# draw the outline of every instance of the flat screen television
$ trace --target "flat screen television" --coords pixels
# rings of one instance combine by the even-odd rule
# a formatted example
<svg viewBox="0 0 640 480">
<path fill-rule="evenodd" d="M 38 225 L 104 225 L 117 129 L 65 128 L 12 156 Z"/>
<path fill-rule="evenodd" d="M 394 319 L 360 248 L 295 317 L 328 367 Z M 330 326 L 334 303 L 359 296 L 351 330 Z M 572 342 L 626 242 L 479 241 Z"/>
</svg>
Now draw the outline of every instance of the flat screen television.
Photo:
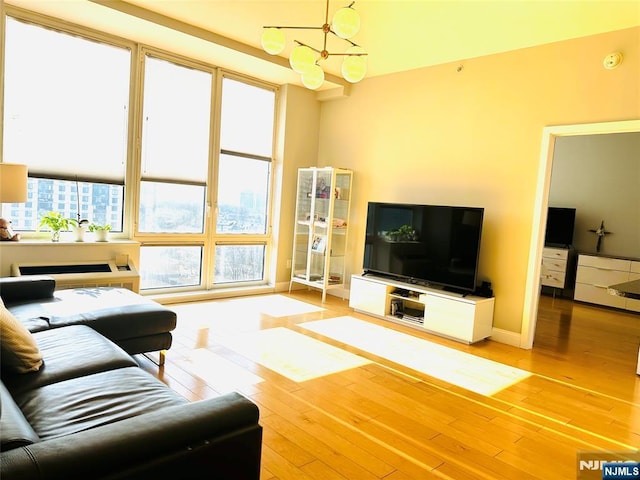
<svg viewBox="0 0 640 480">
<path fill-rule="evenodd" d="M 375 274 L 395 278 L 403 282 L 444 287 L 449 290 L 465 293 L 472 292 L 476 289 L 477 274 L 484 209 L 479 207 L 448 206 L 369 202 L 368 207 L 363 267 L 364 274 Z"/>
<path fill-rule="evenodd" d="M 572 245 L 574 233 L 576 214 L 576 208 L 550 207 L 548 209 L 545 237 L 545 245 L 558 245 L 567 246 Z"/>
</svg>

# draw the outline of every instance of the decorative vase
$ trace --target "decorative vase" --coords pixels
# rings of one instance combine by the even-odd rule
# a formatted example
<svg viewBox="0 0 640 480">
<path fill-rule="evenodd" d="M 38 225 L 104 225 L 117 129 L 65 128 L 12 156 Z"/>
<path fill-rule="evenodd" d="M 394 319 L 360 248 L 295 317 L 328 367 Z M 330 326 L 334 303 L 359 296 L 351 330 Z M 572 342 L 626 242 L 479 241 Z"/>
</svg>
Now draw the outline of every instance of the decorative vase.
<svg viewBox="0 0 640 480">
<path fill-rule="evenodd" d="M 108 240 L 108 231 L 106 230 L 95 230 L 95 240 L 98 242 L 107 242 Z"/>
<path fill-rule="evenodd" d="M 51 241 L 54 242 L 59 242 L 60 238 L 60 231 L 58 230 L 54 230 L 53 232 L 52 230 Z"/>
</svg>

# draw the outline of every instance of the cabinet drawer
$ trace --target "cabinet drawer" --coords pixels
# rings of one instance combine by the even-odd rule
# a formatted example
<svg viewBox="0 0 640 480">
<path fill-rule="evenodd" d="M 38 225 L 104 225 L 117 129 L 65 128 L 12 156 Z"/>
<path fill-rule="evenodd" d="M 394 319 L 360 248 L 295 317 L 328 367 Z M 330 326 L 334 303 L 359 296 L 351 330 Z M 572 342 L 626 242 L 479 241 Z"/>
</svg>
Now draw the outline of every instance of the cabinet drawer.
<svg viewBox="0 0 640 480">
<path fill-rule="evenodd" d="M 580 301 L 619 308 L 625 308 L 626 302 L 625 298 L 609 294 L 606 287 L 597 286 L 579 283 L 577 283 L 575 287 L 574 299 Z"/>
<path fill-rule="evenodd" d="M 543 247 L 543 257 L 545 257 L 565 260 L 565 262 L 568 258 L 568 249 L 564 249 L 549 247 Z"/>
<path fill-rule="evenodd" d="M 577 270 L 576 283 L 588 284 L 606 288 L 611 285 L 628 281 L 629 277 L 629 271 L 625 271 L 611 270 L 591 267 L 579 266 Z"/>
<path fill-rule="evenodd" d="M 616 270 L 628 272 L 630 271 L 631 264 L 630 260 L 584 255 L 579 255 L 578 266 L 587 266 L 605 270 Z"/>
<path fill-rule="evenodd" d="M 631 264 L 630 271 L 633 273 L 640 275 L 640 262 L 636 261 L 632 261 Z"/>
<path fill-rule="evenodd" d="M 553 258 L 543 257 L 542 261 L 542 265 L 548 270 L 563 272 L 565 272 L 567 267 L 567 259 Z"/>
<path fill-rule="evenodd" d="M 558 272 L 548 271 L 545 276 L 541 277 L 541 285 L 548 286 L 558 288 L 564 288 L 565 282 L 565 272 Z"/>
</svg>

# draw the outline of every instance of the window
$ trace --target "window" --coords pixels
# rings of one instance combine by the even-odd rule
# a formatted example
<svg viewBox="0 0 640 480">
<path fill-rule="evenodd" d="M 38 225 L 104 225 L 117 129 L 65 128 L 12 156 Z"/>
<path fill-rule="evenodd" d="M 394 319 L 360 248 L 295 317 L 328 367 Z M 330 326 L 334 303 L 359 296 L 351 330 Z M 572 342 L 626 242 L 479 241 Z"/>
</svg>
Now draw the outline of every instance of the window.
<svg viewBox="0 0 640 480">
<path fill-rule="evenodd" d="M 203 233 L 206 187 L 209 159 L 212 74 L 145 55 L 145 65 L 142 148 L 140 198 L 140 217 L 138 231 L 142 233 Z"/>
<path fill-rule="evenodd" d="M 264 280 L 266 253 L 265 245 L 269 232 L 268 217 L 273 134 L 274 130 L 275 96 L 274 91 L 225 77 L 222 84 L 221 127 L 221 149 L 219 159 L 217 200 L 218 212 L 216 222 L 216 241 L 223 241 L 225 245 L 218 245 L 215 252 L 214 283 L 219 284 L 230 282 L 252 282 Z"/>
<path fill-rule="evenodd" d="M 217 245 L 215 256 L 217 260 L 214 273 L 215 281 L 218 284 L 258 281 L 264 280 L 264 269 L 265 245 Z"/>
<path fill-rule="evenodd" d="M 53 20 L 42 20 L 48 25 L 36 25 L 36 19 L 27 12 L 8 7 L 6 17 L 3 127 L 3 161 L 29 165 L 28 202 L 1 206 L 10 216 L 17 231 L 37 231 L 41 217 L 49 211 L 56 211 L 68 218 L 111 224 L 113 231 L 125 231 L 142 244 L 139 269 L 142 289 L 190 289 L 264 282 L 271 245 L 270 225 L 272 160 L 276 89 L 227 74 L 218 75 L 218 68 L 171 54 Z M 140 137 L 140 145 L 129 145 L 129 139 Z M 129 101 L 141 108 L 130 109 Z"/>
<path fill-rule="evenodd" d="M 202 247 L 198 246 L 142 246 L 140 253 L 140 264 L 144 267 L 140 269 L 141 283 L 145 289 L 154 289 L 176 287 L 198 286 L 201 282 Z"/>
<path fill-rule="evenodd" d="M 50 211 L 56 211 L 62 213 L 65 218 L 79 219 L 86 219 L 96 223 L 109 223 L 115 232 L 122 231 L 123 217 L 123 205 L 124 189 L 123 185 L 105 184 L 41 178 L 28 178 L 28 201 L 24 203 L 13 204 L 11 208 L 11 216 L 13 225 L 16 230 L 29 231 L 37 231 L 41 216 Z M 77 195 L 78 187 L 87 191 L 87 195 Z M 54 197 L 54 192 L 58 192 Z M 107 196 L 103 192 L 108 192 Z"/>
<path fill-rule="evenodd" d="M 251 159 L 221 153 L 219 169 L 218 203 L 217 234 L 264 234 L 267 230 L 267 213 L 270 163 L 265 161 Z"/>
<path fill-rule="evenodd" d="M 131 54 L 129 49 L 98 42 L 23 22 L 6 16 L 4 119 L 3 159 L 7 162 L 28 164 L 29 170 L 29 191 L 32 202 L 12 206 L 17 214 L 12 219 L 16 230 L 34 230 L 43 214 L 50 210 L 56 210 L 71 218 L 87 215 L 91 222 L 108 218 L 115 219 L 114 230 L 122 230 L 122 215 L 127 141 L 130 64 Z M 77 201 L 78 185 L 85 185 L 89 194 L 86 203 Z M 103 196 L 108 190 L 113 198 L 109 200 Z"/>
<path fill-rule="evenodd" d="M 138 234 L 159 234 L 162 241 L 175 242 L 177 237 L 183 241 L 183 234 L 203 234 L 209 160 L 212 74 L 145 54 L 144 59 L 145 70 L 144 81 L 142 147 Z M 143 246 L 141 250 L 141 289 L 180 288 L 201 285 L 203 246 L 185 245 L 181 246 Z"/>
</svg>

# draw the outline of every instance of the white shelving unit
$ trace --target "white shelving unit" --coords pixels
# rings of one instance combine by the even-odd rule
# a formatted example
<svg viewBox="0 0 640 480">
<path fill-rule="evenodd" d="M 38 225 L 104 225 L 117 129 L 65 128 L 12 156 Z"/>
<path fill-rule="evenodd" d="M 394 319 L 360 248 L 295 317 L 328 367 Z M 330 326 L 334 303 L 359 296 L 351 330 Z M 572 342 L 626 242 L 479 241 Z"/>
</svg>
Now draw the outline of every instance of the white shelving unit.
<svg viewBox="0 0 640 480">
<path fill-rule="evenodd" d="M 344 288 L 345 278 L 345 259 L 349 226 L 348 224 L 352 183 L 352 171 L 330 167 L 299 168 L 298 175 L 296 209 L 290 290 L 295 283 L 322 290 L 322 302 L 326 300 L 327 291 L 331 289 Z"/>
<path fill-rule="evenodd" d="M 404 283 L 389 279 L 368 275 L 353 275 L 351 279 L 350 300 L 350 307 L 359 312 L 375 316 L 379 318 L 403 324 L 469 344 L 474 343 L 491 336 L 493 321 L 494 299 L 448 292 L 441 290 Z"/>
</svg>

